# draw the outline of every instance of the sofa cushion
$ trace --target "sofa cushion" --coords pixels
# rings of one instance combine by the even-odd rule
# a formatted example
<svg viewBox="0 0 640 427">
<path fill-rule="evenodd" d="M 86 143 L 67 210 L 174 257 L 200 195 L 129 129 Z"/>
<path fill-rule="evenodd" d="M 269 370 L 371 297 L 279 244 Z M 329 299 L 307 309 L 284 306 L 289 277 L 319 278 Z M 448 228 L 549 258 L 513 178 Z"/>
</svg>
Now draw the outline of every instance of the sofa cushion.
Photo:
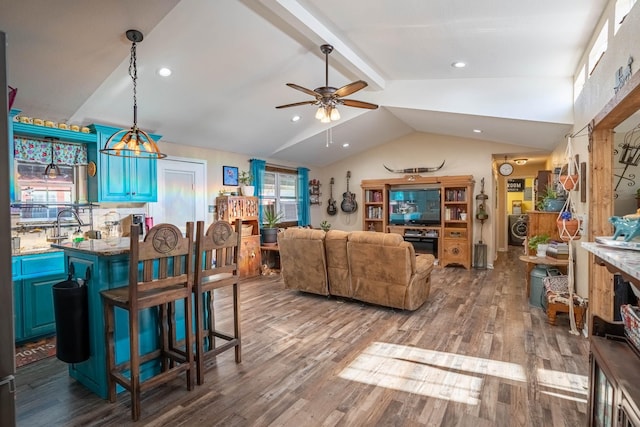
<svg viewBox="0 0 640 427">
<path fill-rule="evenodd" d="M 350 277 L 347 250 L 347 240 L 350 233 L 340 230 L 329 230 L 325 237 L 325 247 L 329 288 L 330 295 L 352 298 L 353 294 Z"/>
<path fill-rule="evenodd" d="M 324 244 L 325 240 L 325 232 L 321 230 L 294 228 L 289 228 L 278 234 L 278 241 L 281 263 L 281 274 L 286 288 L 324 295 L 329 295 L 326 259 Z"/>
<path fill-rule="evenodd" d="M 397 234 L 362 231 L 354 231 L 349 234 L 348 241 L 348 254 L 354 298 L 359 300 L 382 305 L 404 309 L 407 289 L 415 269 L 415 252 L 412 245 L 404 241 L 403 237 Z"/>
</svg>

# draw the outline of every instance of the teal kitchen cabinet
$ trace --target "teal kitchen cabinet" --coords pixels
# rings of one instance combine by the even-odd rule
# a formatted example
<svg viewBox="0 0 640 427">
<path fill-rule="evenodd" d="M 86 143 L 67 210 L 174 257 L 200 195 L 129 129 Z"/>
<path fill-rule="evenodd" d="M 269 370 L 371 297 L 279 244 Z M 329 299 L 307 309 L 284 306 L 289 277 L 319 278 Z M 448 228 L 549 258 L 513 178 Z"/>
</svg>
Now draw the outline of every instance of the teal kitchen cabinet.
<svg viewBox="0 0 640 427">
<path fill-rule="evenodd" d="M 15 341 L 21 341 L 24 337 L 22 306 L 22 280 L 20 279 L 21 275 L 21 263 L 19 257 L 12 257 L 12 286 L 13 284 L 14 323 Z"/>
<path fill-rule="evenodd" d="M 120 130 L 119 128 L 95 124 L 90 127 L 97 134 L 97 150 L 89 153 L 89 159 L 94 161 L 97 166 L 97 173 L 95 177 L 89 177 L 89 197 L 91 201 L 106 202 L 157 202 L 157 160 L 144 158 L 111 156 L 99 152 L 111 135 Z M 162 137 L 158 135 L 149 135 L 156 141 Z"/>
<path fill-rule="evenodd" d="M 12 257 L 14 293 L 14 304 L 16 341 L 25 341 L 34 339 L 38 337 L 55 333 L 55 318 L 53 304 L 53 293 L 52 288 L 54 284 L 66 279 L 66 271 L 64 263 L 64 255 L 62 251 Z"/>
</svg>

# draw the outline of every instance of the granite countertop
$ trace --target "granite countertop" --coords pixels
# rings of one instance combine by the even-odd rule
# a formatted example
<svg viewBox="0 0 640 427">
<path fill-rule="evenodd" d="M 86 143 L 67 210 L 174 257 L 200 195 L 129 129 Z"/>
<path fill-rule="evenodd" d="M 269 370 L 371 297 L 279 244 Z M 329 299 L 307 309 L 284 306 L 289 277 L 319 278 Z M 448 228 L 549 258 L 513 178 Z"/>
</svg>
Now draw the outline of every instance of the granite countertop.
<svg viewBox="0 0 640 427">
<path fill-rule="evenodd" d="M 20 252 L 15 252 L 11 255 L 14 256 L 34 255 L 54 252 L 59 252 L 62 250 L 58 248 L 48 247 L 42 247 L 40 248 L 21 249 Z"/>
<path fill-rule="evenodd" d="M 89 253 L 102 256 L 109 256 L 129 253 L 130 245 L 130 241 L 129 237 L 123 237 L 119 238 L 95 239 L 86 240 L 76 243 L 72 242 L 58 243 L 54 243 L 50 246 L 54 248 Z"/>
<path fill-rule="evenodd" d="M 594 242 L 582 242 L 581 245 L 587 251 L 592 253 L 631 277 L 634 278 L 640 282 L 640 252 L 636 250 L 625 249 L 617 248 Z"/>
</svg>

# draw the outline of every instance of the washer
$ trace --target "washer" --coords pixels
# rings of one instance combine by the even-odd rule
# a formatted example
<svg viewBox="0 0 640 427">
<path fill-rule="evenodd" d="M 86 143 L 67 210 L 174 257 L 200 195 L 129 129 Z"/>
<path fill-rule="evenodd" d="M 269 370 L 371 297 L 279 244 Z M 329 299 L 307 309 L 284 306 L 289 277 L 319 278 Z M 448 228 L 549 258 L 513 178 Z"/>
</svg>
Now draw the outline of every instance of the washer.
<svg viewBox="0 0 640 427">
<path fill-rule="evenodd" d="M 509 227 L 508 231 L 509 235 L 509 245 L 517 245 L 521 246 L 527 235 L 528 229 L 528 215 L 509 215 L 508 218 Z"/>
</svg>

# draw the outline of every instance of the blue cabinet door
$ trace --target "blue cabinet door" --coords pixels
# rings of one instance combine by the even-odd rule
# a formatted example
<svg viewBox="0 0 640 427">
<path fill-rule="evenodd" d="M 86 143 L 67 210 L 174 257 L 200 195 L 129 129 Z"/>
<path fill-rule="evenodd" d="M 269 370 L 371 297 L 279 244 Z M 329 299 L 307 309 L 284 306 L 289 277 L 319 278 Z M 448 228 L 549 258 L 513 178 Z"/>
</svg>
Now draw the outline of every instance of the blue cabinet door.
<svg viewBox="0 0 640 427">
<path fill-rule="evenodd" d="M 23 303 L 24 335 L 25 339 L 55 333 L 55 321 L 52 286 L 55 284 L 66 279 L 66 275 L 63 272 L 56 275 L 50 275 L 39 278 L 23 279 Z"/>
<path fill-rule="evenodd" d="M 23 341 L 24 337 L 22 299 L 22 280 L 13 280 L 13 292 L 14 314 L 14 322 L 15 342 Z"/>
<path fill-rule="evenodd" d="M 97 202 L 157 202 L 157 160 L 131 157 L 122 157 L 103 154 L 98 151 L 95 155 L 99 173 L 97 196 Z M 98 149 L 103 148 L 108 139 L 116 132 L 120 130 L 119 128 L 94 124 L 92 127 L 97 135 Z M 149 135 L 156 141 L 161 137 L 157 135 Z"/>
</svg>

